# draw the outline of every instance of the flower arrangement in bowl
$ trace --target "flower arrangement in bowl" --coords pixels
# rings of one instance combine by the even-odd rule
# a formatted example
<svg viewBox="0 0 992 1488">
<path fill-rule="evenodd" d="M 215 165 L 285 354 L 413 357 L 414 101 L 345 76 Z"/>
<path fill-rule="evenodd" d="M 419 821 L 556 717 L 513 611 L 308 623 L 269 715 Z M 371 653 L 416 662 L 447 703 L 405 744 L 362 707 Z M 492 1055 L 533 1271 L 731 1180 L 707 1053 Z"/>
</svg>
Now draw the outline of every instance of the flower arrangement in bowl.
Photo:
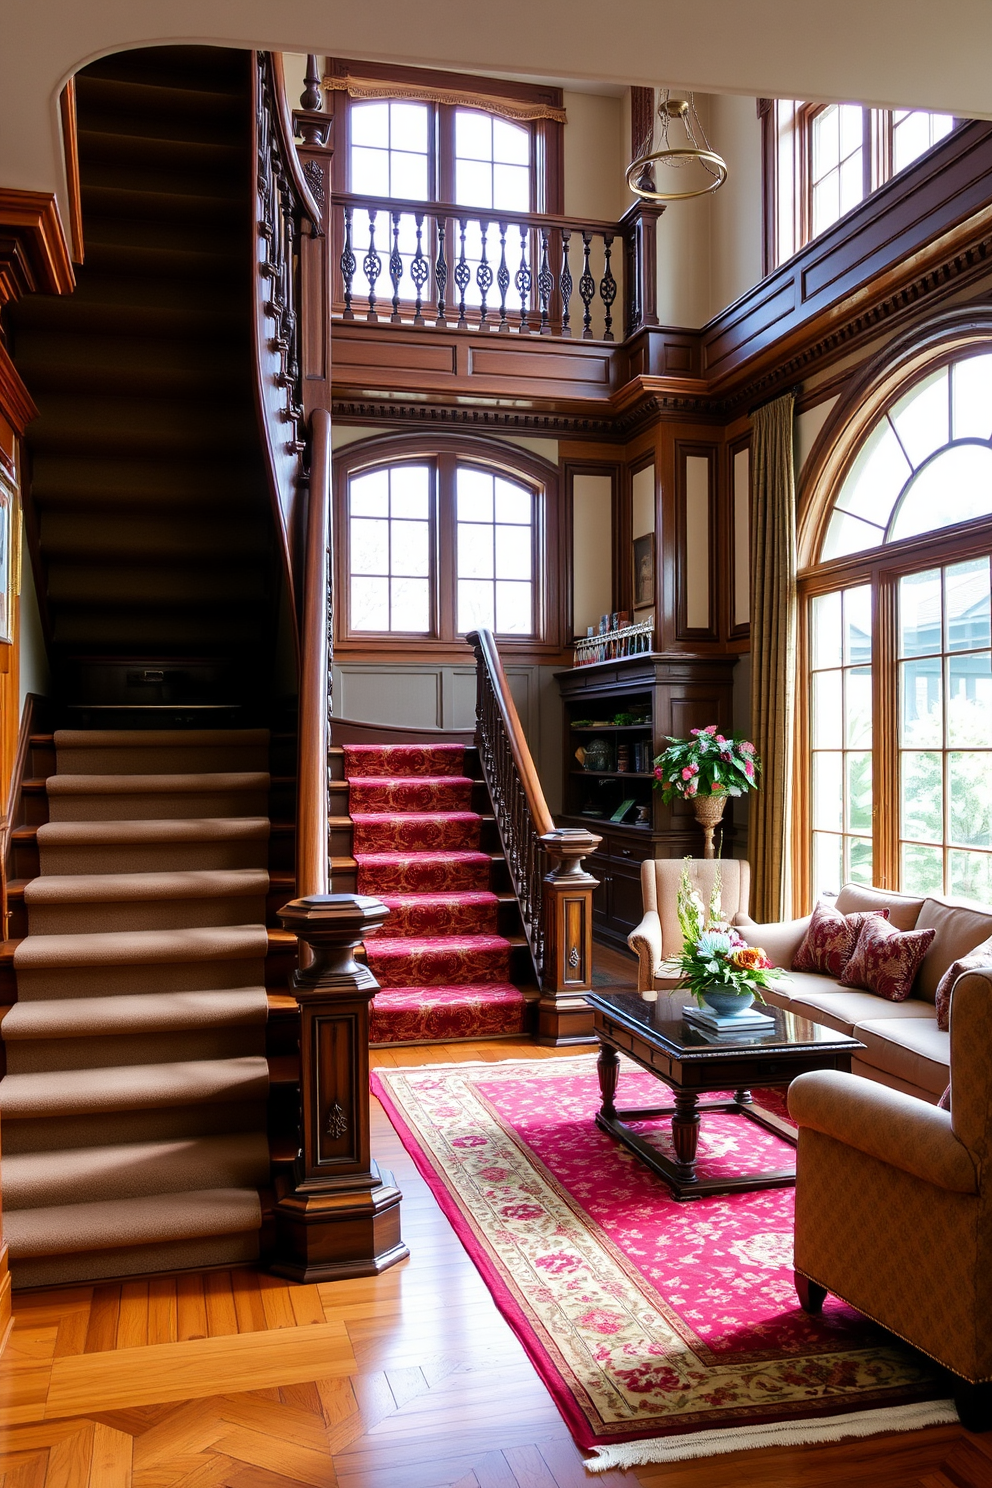
<svg viewBox="0 0 992 1488">
<path fill-rule="evenodd" d="M 762 766 L 752 743 L 739 734 L 723 736 L 714 724 L 702 729 L 691 729 L 689 739 L 668 738 L 668 747 L 654 761 L 655 787 L 661 789 L 666 805 L 677 797 L 691 801 L 696 817 L 704 829 L 704 858 L 714 857 L 713 834 L 722 817 L 727 799 L 740 796 L 757 787 L 757 776 Z"/>
<path fill-rule="evenodd" d="M 705 1004 L 718 1014 L 742 1013 L 756 998 L 763 1002 L 761 991 L 783 972 L 773 967 L 763 948 L 750 946 L 722 916 L 721 894 L 722 884 L 718 868 L 708 907 L 690 881 L 689 859 L 685 859 L 677 899 L 677 913 L 683 937 L 683 950 L 663 964 L 669 975 L 679 976 L 679 987 L 687 990 L 700 1006 Z"/>
</svg>

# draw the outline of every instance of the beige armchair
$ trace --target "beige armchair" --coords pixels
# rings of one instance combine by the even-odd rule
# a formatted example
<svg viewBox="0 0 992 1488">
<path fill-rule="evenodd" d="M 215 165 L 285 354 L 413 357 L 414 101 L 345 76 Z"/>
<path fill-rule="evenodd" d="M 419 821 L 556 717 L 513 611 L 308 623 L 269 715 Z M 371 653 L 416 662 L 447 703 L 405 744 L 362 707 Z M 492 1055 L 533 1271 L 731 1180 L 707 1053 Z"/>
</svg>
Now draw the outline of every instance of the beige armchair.
<svg viewBox="0 0 992 1488">
<path fill-rule="evenodd" d="M 628 944 L 638 957 L 638 990 L 642 993 L 675 986 L 673 979 L 665 977 L 661 962 L 681 951 L 683 941 L 677 914 L 677 895 L 684 863 L 682 859 L 645 860 L 641 866 L 643 917 L 640 923 L 628 937 Z M 732 923 L 747 916 L 750 884 L 750 870 L 747 861 L 692 859 L 690 863 L 690 876 L 705 904 L 709 904 L 718 867 L 721 875 L 721 903 L 724 917 Z"/>
<path fill-rule="evenodd" d="M 789 1088 L 789 1111 L 799 1127 L 795 1229 L 796 1286 L 803 1309 L 816 1313 L 829 1290 L 948 1368 L 956 1377 L 955 1402 L 964 1425 L 975 1431 L 992 1427 L 992 1173 L 986 1166 L 992 1139 L 992 967 L 962 974 L 953 987 L 950 1023 L 951 1111 L 855 1075 L 827 1071 L 799 1076 Z"/>
</svg>

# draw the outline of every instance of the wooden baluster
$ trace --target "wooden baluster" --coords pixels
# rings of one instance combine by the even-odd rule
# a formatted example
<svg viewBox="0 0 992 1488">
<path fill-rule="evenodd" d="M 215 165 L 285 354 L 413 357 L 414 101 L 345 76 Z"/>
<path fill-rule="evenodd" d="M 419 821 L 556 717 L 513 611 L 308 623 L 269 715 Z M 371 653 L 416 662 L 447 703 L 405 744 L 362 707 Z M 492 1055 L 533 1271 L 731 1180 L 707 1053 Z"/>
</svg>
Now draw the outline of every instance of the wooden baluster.
<svg viewBox="0 0 992 1488">
<path fill-rule="evenodd" d="M 528 311 L 533 278 L 531 270 L 527 260 L 527 238 L 528 230 L 524 225 L 520 225 L 521 262 L 514 281 L 521 300 L 519 333 L 529 333 Z"/>
<path fill-rule="evenodd" d="M 554 286 L 554 280 L 550 270 L 549 259 L 549 230 L 541 227 L 540 232 L 541 253 L 540 266 L 537 280 L 540 314 L 540 335 L 552 335 L 552 330 L 549 317 L 549 309 Z"/>
<path fill-rule="evenodd" d="M 456 286 L 460 293 L 458 328 L 467 328 L 465 295 L 471 278 L 471 273 L 466 259 L 465 244 L 467 225 L 467 218 L 459 218 L 460 240 L 459 256 L 454 271 L 454 278 Z"/>
<path fill-rule="evenodd" d="M 445 298 L 448 275 L 448 269 L 445 252 L 446 219 L 439 217 L 436 221 L 438 244 L 438 251 L 435 265 L 436 297 L 437 311 L 435 324 L 440 327 L 447 327 Z"/>
<path fill-rule="evenodd" d="M 506 222 L 499 222 L 500 240 L 500 262 L 497 274 L 497 284 L 500 291 L 500 319 L 498 327 L 498 332 L 509 332 L 510 328 L 506 313 L 507 295 L 511 280 L 510 274 L 506 262 L 506 236 L 507 226 Z"/>
<path fill-rule="evenodd" d="M 561 333 L 563 337 L 571 337 L 570 314 L 569 306 L 573 287 L 573 282 L 570 267 L 569 256 L 570 230 L 562 230 L 562 265 L 560 277 L 560 289 L 562 308 L 562 314 Z"/>
<path fill-rule="evenodd" d="M 352 309 L 352 287 L 357 265 L 352 243 L 353 206 L 345 206 L 344 213 L 345 236 L 340 261 L 340 266 L 344 289 L 344 307 L 342 319 L 354 320 L 354 313 Z"/>
<path fill-rule="evenodd" d="M 422 247 L 422 238 L 424 214 L 420 212 L 415 214 L 416 234 L 416 249 L 410 268 L 410 272 L 416 291 L 414 325 L 425 325 L 422 313 L 422 292 L 429 276 L 429 265 Z"/>
<path fill-rule="evenodd" d="M 389 261 L 389 274 L 393 287 L 391 323 L 400 324 L 401 320 L 399 312 L 399 305 L 400 301 L 399 288 L 403 275 L 403 263 L 399 248 L 399 234 L 401 215 L 398 211 L 393 211 L 391 215 L 392 219 L 392 233 L 393 241 Z"/>
<path fill-rule="evenodd" d="M 481 257 L 476 273 L 476 282 L 481 294 L 479 330 L 488 330 L 487 319 L 487 297 L 492 287 L 494 277 L 492 269 L 488 262 L 487 255 L 487 239 L 489 223 L 483 218 L 480 222 L 481 244 Z"/>
<path fill-rule="evenodd" d="M 369 247 L 363 261 L 363 269 L 368 285 L 368 304 L 367 321 L 375 322 L 379 319 L 375 311 L 376 299 L 375 286 L 382 270 L 382 259 L 375 247 L 375 222 L 377 211 L 371 207 L 368 211 L 369 221 Z"/>
<path fill-rule="evenodd" d="M 595 281 L 590 270 L 590 254 L 592 235 L 590 230 L 582 229 L 583 249 L 583 271 L 579 281 L 579 294 L 584 306 L 582 338 L 587 339 L 592 339 L 591 318 L 591 312 L 590 308 L 596 289 Z"/>
<path fill-rule="evenodd" d="M 600 294 L 605 307 L 605 320 L 604 339 L 610 341 L 614 340 L 612 329 L 612 307 L 617 294 L 617 284 L 611 269 L 611 252 L 614 236 L 611 232 L 604 235 L 604 249 L 605 269 L 604 276 L 600 284 Z"/>
</svg>

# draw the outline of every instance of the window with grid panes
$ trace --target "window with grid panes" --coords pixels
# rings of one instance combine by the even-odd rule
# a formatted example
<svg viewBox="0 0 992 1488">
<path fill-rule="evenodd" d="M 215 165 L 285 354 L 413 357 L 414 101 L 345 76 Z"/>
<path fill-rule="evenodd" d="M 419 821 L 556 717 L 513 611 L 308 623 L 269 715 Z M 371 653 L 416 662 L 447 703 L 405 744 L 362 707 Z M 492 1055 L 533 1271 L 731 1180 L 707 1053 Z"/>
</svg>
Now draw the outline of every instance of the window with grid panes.
<svg viewBox="0 0 992 1488">
<path fill-rule="evenodd" d="M 910 893 L 940 893 L 987 903 L 992 897 L 992 402 L 992 352 L 975 346 L 921 376 L 881 413 L 864 437 L 835 496 L 818 555 L 836 581 L 827 590 L 815 567 L 803 575 L 809 652 L 808 733 L 810 756 L 810 888 L 815 895 L 848 880 L 880 882 Z M 872 711 L 879 706 L 894 726 L 872 729 Z"/>
</svg>

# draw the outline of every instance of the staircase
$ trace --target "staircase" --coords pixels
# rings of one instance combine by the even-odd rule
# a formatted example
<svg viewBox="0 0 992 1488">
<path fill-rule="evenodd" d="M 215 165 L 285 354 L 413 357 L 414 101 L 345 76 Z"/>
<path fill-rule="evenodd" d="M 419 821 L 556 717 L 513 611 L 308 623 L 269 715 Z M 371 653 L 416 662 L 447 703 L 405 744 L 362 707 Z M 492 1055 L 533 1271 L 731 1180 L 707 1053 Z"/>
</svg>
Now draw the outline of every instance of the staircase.
<svg viewBox="0 0 992 1488">
<path fill-rule="evenodd" d="M 332 771 L 343 773 L 331 788 L 340 799 L 347 791 L 347 816 L 332 820 L 332 837 L 350 838 L 351 855 L 335 860 L 335 883 L 340 888 L 353 871 L 357 891 L 379 897 L 391 911 L 389 920 L 365 946 L 366 959 L 381 988 L 372 1005 L 371 1042 L 378 1045 L 521 1036 L 532 1031 L 532 1003 L 538 995 L 526 940 L 521 933 L 516 898 L 508 889 L 505 862 L 499 848 L 476 753 L 454 742 L 417 745 L 347 745 L 332 751 Z"/>
<path fill-rule="evenodd" d="M 269 1174 L 266 958 L 270 949 L 265 903 L 269 894 L 269 736 L 265 730 L 211 731 L 63 731 L 55 733 L 56 768 L 45 784 L 50 818 L 35 831 L 41 872 L 22 887 L 28 932 L 12 952 L 17 998 L 0 1023 L 8 1071 L 0 1083 L 4 1220 L 16 1285 L 24 1287 L 256 1259 Z"/>
</svg>

